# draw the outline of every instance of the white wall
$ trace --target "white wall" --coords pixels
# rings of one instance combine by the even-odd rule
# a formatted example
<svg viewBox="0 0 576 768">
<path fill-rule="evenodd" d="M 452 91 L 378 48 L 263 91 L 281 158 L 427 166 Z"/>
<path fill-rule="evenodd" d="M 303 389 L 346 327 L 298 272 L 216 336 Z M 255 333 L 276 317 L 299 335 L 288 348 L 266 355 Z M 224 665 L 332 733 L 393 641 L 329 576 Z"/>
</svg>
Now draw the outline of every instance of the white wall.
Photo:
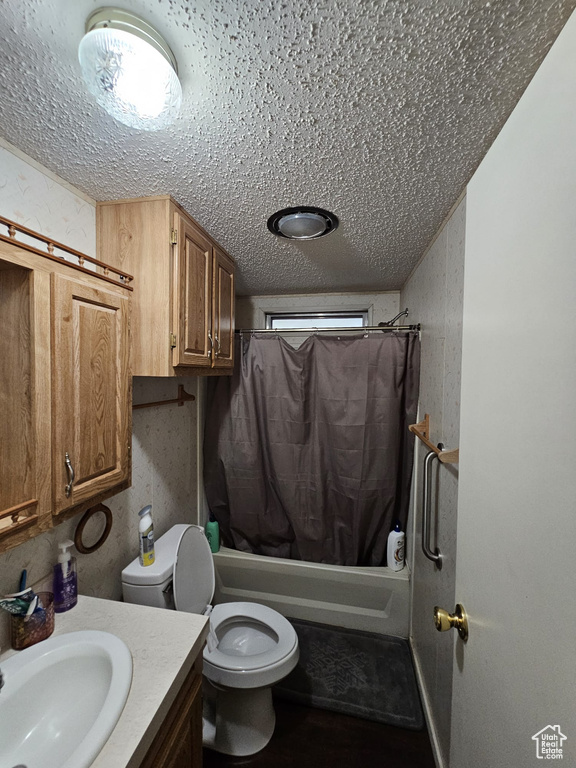
<svg viewBox="0 0 576 768">
<path fill-rule="evenodd" d="M 471 618 L 469 643 L 457 645 L 454 675 L 451 768 L 520 768 L 538 764 L 532 735 L 549 725 L 559 724 L 567 738 L 562 765 L 576 765 L 576 700 L 575 693 L 576 583 L 576 261 L 576 15 L 572 16 L 468 186 L 467 202 L 457 571 L 457 600 L 463 602 Z"/>
<path fill-rule="evenodd" d="M 152 503 L 156 534 L 160 535 L 173 524 L 179 522 L 195 522 L 196 498 L 196 406 L 196 402 L 179 406 L 167 406 L 133 411 L 133 456 L 132 487 L 105 502 L 112 510 L 114 521 L 110 536 L 102 548 L 90 555 L 78 555 L 79 586 L 81 593 L 117 600 L 121 594 L 120 574 L 123 567 L 138 553 L 137 511 L 147 504 Z M 90 200 L 49 173 L 0 146 L 0 214 L 90 255 L 95 255 L 95 206 Z M 21 570 L 28 569 L 30 584 L 49 575 L 57 554 L 57 543 L 73 536 L 80 518 L 76 517 L 0 556 L 0 595 L 16 591 Z M 176 397 L 179 382 L 193 395 L 196 391 L 196 377 L 171 380 L 140 378 L 134 380 L 134 402 L 149 402 Z M 0 610 L 0 646 L 7 645 L 8 614 Z M 86 541 L 94 541 L 99 535 L 98 524 L 86 530 Z M 10 455 L 3 445 L 2 456 L 4 461 Z"/>
<path fill-rule="evenodd" d="M 266 328 L 266 313 L 298 312 L 347 311 L 351 312 L 368 310 L 367 325 L 373 325 L 393 319 L 399 312 L 399 292 L 381 292 L 372 294 L 352 293 L 348 294 L 338 293 L 291 295 L 242 296 L 237 298 L 236 307 L 236 325 L 237 329 Z M 304 342 L 308 334 L 302 336 L 288 333 L 284 336 L 288 343 L 297 348 Z M 404 317 L 401 322 L 418 322 Z"/>
<path fill-rule="evenodd" d="M 466 199 L 458 204 L 401 292 L 401 306 L 409 306 L 413 317 L 422 323 L 421 346 L 420 418 L 430 414 L 430 434 L 434 443 L 443 442 L 448 449 L 457 448 L 459 441 L 460 379 Z M 431 736 L 444 761 L 449 754 L 452 687 L 453 637 L 449 634 L 439 635 L 433 624 L 433 609 L 436 604 L 449 607 L 454 605 L 457 516 L 458 465 L 441 465 L 436 461 L 432 464 L 434 481 L 433 527 L 435 542 L 442 554 L 444 567 L 440 570 L 424 556 L 421 549 L 422 507 L 422 461 L 429 450 L 417 439 L 413 486 L 413 526 L 410 538 L 412 570 L 411 640 L 425 702 L 427 704 Z"/>
<path fill-rule="evenodd" d="M 95 232 L 95 202 L 90 198 L 63 181 L 0 138 L 0 212 L 3 216 L 92 257 L 96 257 Z"/>
<path fill-rule="evenodd" d="M 392 319 L 399 311 L 399 292 L 380 292 L 372 294 L 356 293 L 345 294 L 337 293 L 294 295 L 243 296 L 237 298 L 236 315 L 236 328 L 265 328 L 265 312 L 303 312 L 326 311 L 356 311 L 369 309 L 368 324 L 373 325 Z M 417 322 L 411 315 L 407 318 L 401 318 L 401 322 Z"/>
</svg>

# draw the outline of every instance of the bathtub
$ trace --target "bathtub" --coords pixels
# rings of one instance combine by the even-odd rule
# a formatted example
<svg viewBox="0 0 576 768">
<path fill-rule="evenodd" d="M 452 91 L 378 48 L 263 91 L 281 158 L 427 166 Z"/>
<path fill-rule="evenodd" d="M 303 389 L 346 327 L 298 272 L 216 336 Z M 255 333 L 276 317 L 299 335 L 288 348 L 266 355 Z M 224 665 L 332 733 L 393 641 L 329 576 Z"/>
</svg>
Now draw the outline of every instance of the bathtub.
<svg viewBox="0 0 576 768">
<path fill-rule="evenodd" d="M 288 617 L 407 638 L 409 627 L 409 575 L 408 566 L 399 572 L 394 572 L 385 567 L 346 567 L 259 556 L 222 547 L 214 556 L 216 575 L 215 602 L 253 601 L 268 605 Z"/>
</svg>

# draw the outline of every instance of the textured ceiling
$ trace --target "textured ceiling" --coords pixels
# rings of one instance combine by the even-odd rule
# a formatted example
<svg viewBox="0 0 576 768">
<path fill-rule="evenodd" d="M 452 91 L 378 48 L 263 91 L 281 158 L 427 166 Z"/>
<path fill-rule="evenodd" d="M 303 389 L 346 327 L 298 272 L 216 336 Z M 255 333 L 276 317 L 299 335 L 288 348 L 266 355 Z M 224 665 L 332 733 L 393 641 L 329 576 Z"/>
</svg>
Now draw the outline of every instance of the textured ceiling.
<svg viewBox="0 0 576 768">
<path fill-rule="evenodd" d="M 240 293 L 250 294 L 399 289 L 444 219 L 575 6 L 576 0 L 313 0 L 304 3 L 293 0 L 117 0 L 117 5 L 141 15 L 165 36 L 177 57 L 183 88 L 183 108 L 177 121 L 165 132 L 141 133 L 117 123 L 92 101 L 80 78 L 77 49 L 89 13 L 106 3 L 93 0 L 0 0 L 0 135 L 96 200 L 170 193 L 238 260 Z M 279 208 L 297 205 L 317 205 L 337 213 L 341 227 L 323 240 L 299 243 L 276 239 L 266 228 L 267 217 Z"/>
</svg>

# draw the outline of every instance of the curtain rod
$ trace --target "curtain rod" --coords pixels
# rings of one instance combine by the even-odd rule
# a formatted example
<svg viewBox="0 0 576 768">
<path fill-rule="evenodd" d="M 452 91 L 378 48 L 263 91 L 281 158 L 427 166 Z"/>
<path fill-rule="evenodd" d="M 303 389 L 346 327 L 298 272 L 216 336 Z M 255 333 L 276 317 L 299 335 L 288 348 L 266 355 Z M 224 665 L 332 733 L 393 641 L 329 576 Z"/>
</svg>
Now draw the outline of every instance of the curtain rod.
<svg viewBox="0 0 576 768">
<path fill-rule="evenodd" d="M 277 334 L 294 333 L 304 334 L 321 333 L 339 333 L 348 332 L 360 334 L 367 331 L 380 331 L 384 332 L 397 331 L 421 331 L 421 324 L 414 325 L 388 326 L 386 325 L 350 327 L 320 328 L 289 328 L 283 329 L 279 328 L 269 329 L 237 329 L 235 333 L 244 333 L 248 334 L 257 333 L 273 333 Z"/>
</svg>

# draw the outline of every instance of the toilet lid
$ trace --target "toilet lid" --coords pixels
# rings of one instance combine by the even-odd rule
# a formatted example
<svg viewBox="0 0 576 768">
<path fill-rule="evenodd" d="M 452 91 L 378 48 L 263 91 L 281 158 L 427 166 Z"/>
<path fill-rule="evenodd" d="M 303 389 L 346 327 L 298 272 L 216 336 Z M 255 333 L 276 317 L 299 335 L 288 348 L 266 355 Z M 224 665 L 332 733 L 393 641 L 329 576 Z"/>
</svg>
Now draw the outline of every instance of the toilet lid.
<svg viewBox="0 0 576 768">
<path fill-rule="evenodd" d="M 203 530 L 200 526 L 190 525 L 182 532 L 177 546 L 173 570 L 173 590 L 175 607 L 179 611 L 202 614 L 211 602 L 214 594 L 215 580 L 213 559 L 211 550 Z"/>
</svg>

